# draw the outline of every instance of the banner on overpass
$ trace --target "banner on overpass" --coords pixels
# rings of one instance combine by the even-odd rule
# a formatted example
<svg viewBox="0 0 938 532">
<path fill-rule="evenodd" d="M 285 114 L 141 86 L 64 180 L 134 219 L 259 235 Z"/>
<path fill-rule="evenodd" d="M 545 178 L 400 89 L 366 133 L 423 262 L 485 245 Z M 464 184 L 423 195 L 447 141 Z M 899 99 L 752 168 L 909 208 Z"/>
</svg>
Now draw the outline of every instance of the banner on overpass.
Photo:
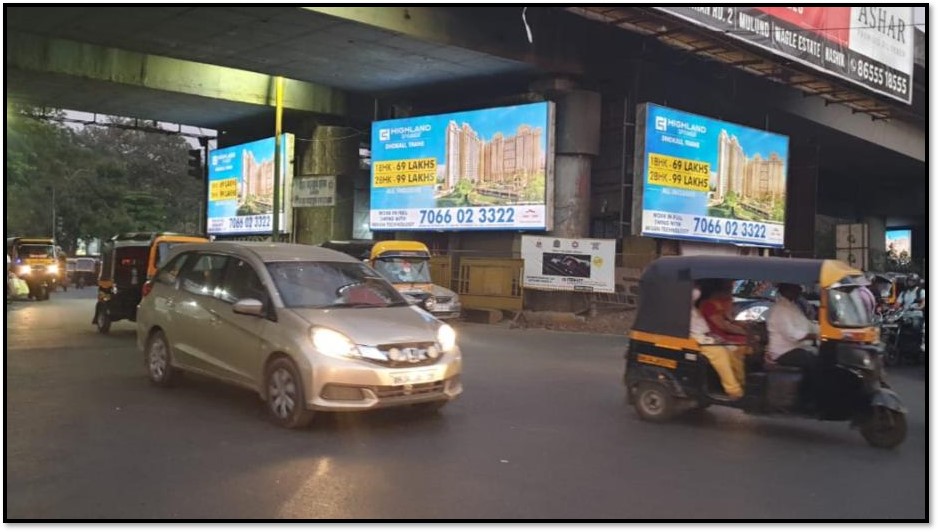
<svg viewBox="0 0 938 532">
<path fill-rule="evenodd" d="M 835 6 L 831 7 L 765 7 L 713 6 L 707 7 L 660 7 L 659 10 L 739 40 L 753 44 L 788 59 L 792 59 L 822 72 L 840 77 L 867 89 L 906 103 L 911 104 L 914 51 L 913 7 L 886 6 L 874 7 Z"/>
</svg>

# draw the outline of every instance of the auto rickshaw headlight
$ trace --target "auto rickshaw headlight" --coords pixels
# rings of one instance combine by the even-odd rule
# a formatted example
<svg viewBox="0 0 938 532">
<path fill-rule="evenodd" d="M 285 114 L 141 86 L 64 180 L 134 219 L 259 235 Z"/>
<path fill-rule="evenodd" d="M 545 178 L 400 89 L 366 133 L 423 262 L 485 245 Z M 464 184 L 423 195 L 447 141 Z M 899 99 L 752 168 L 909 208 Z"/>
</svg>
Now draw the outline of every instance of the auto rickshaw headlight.
<svg viewBox="0 0 938 532">
<path fill-rule="evenodd" d="M 53 264 L 47 267 L 47 272 L 50 274 L 54 275 L 58 273 L 58 266 Z"/>
<path fill-rule="evenodd" d="M 113 285 L 110 290 L 112 294 L 116 294 L 118 293 L 118 289 L 116 285 Z"/>
<path fill-rule="evenodd" d="M 28 275 L 30 274 L 32 270 L 30 265 L 28 265 L 24 264 L 19 267 L 19 275 Z"/>
</svg>

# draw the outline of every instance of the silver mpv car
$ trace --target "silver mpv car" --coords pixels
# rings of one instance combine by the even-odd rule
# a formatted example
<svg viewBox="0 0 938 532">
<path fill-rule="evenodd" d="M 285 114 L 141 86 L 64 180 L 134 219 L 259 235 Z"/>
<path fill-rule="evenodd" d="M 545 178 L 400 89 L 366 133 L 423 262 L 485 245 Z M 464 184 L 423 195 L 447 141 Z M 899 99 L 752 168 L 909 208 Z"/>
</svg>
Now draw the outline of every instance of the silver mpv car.
<svg viewBox="0 0 938 532">
<path fill-rule="evenodd" d="M 307 425 L 316 411 L 356 411 L 408 405 L 435 411 L 461 393 L 461 355 L 454 330 L 422 310 L 410 305 L 389 283 L 367 265 L 345 254 L 314 246 L 257 242 L 213 242 L 173 247 L 173 255 L 145 286 L 137 315 L 137 344 L 142 349 L 151 382 L 168 387 L 182 371 L 207 375 L 255 390 L 266 402 L 274 421 L 290 429 Z"/>
</svg>

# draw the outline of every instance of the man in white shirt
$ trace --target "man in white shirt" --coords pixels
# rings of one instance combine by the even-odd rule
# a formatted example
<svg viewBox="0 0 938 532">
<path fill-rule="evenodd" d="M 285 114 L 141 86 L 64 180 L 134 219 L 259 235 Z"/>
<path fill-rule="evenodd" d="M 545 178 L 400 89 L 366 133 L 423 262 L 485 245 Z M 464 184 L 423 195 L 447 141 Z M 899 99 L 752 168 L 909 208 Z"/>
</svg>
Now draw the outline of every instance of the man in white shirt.
<svg viewBox="0 0 938 532">
<path fill-rule="evenodd" d="M 778 285 L 779 296 L 770 311 L 767 319 L 768 343 L 766 350 L 766 359 L 779 365 L 799 367 L 804 369 L 806 378 L 810 382 L 816 397 L 820 390 L 819 359 L 816 351 L 809 342 L 818 339 L 818 325 L 811 322 L 795 302 L 801 294 L 802 286 L 782 283 Z"/>
<path fill-rule="evenodd" d="M 725 392 L 732 399 L 740 399 L 743 395 L 743 384 L 745 380 L 745 371 L 743 359 L 725 346 L 712 344 L 718 340 L 711 336 L 709 326 L 700 312 L 696 307 L 696 303 L 700 296 L 700 289 L 694 288 L 692 292 L 692 300 L 690 320 L 690 336 L 700 344 L 701 352 L 711 363 L 718 375 Z"/>
</svg>

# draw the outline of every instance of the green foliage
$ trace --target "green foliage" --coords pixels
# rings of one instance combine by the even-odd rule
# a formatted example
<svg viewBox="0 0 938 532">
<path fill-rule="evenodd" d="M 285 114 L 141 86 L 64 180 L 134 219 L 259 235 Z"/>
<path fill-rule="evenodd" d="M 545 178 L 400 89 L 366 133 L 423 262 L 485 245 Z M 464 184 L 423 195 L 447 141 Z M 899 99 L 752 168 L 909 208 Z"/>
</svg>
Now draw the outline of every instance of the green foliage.
<svg viewBox="0 0 938 532">
<path fill-rule="evenodd" d="M 542 201 L 546 198 L 544 197 L 545 187 L 545 174 L 540 173 L 530 180 L 525 187 L 522 196 L 522 201 Z"/>
<path fill-rule="evenodd" d="M 32 108 L 14 108 L 7 116 L 6 189 L 6 219 L 7 235 L 52 235 L 53 194 L 55 199 L 55 215 L 63 219 L 62 230 L 54 235 L 63 248 L 73 252 L 77 239 L 107 238 L 119 232 L 140 230 L 194 232 L 199 230 L 199 216 L 203 195 L 203 184 L 187 175 L 188 143 L 181 137 L 108 127 L 68 128 L 58 123 L 34 118 Z"/>
</svg>

